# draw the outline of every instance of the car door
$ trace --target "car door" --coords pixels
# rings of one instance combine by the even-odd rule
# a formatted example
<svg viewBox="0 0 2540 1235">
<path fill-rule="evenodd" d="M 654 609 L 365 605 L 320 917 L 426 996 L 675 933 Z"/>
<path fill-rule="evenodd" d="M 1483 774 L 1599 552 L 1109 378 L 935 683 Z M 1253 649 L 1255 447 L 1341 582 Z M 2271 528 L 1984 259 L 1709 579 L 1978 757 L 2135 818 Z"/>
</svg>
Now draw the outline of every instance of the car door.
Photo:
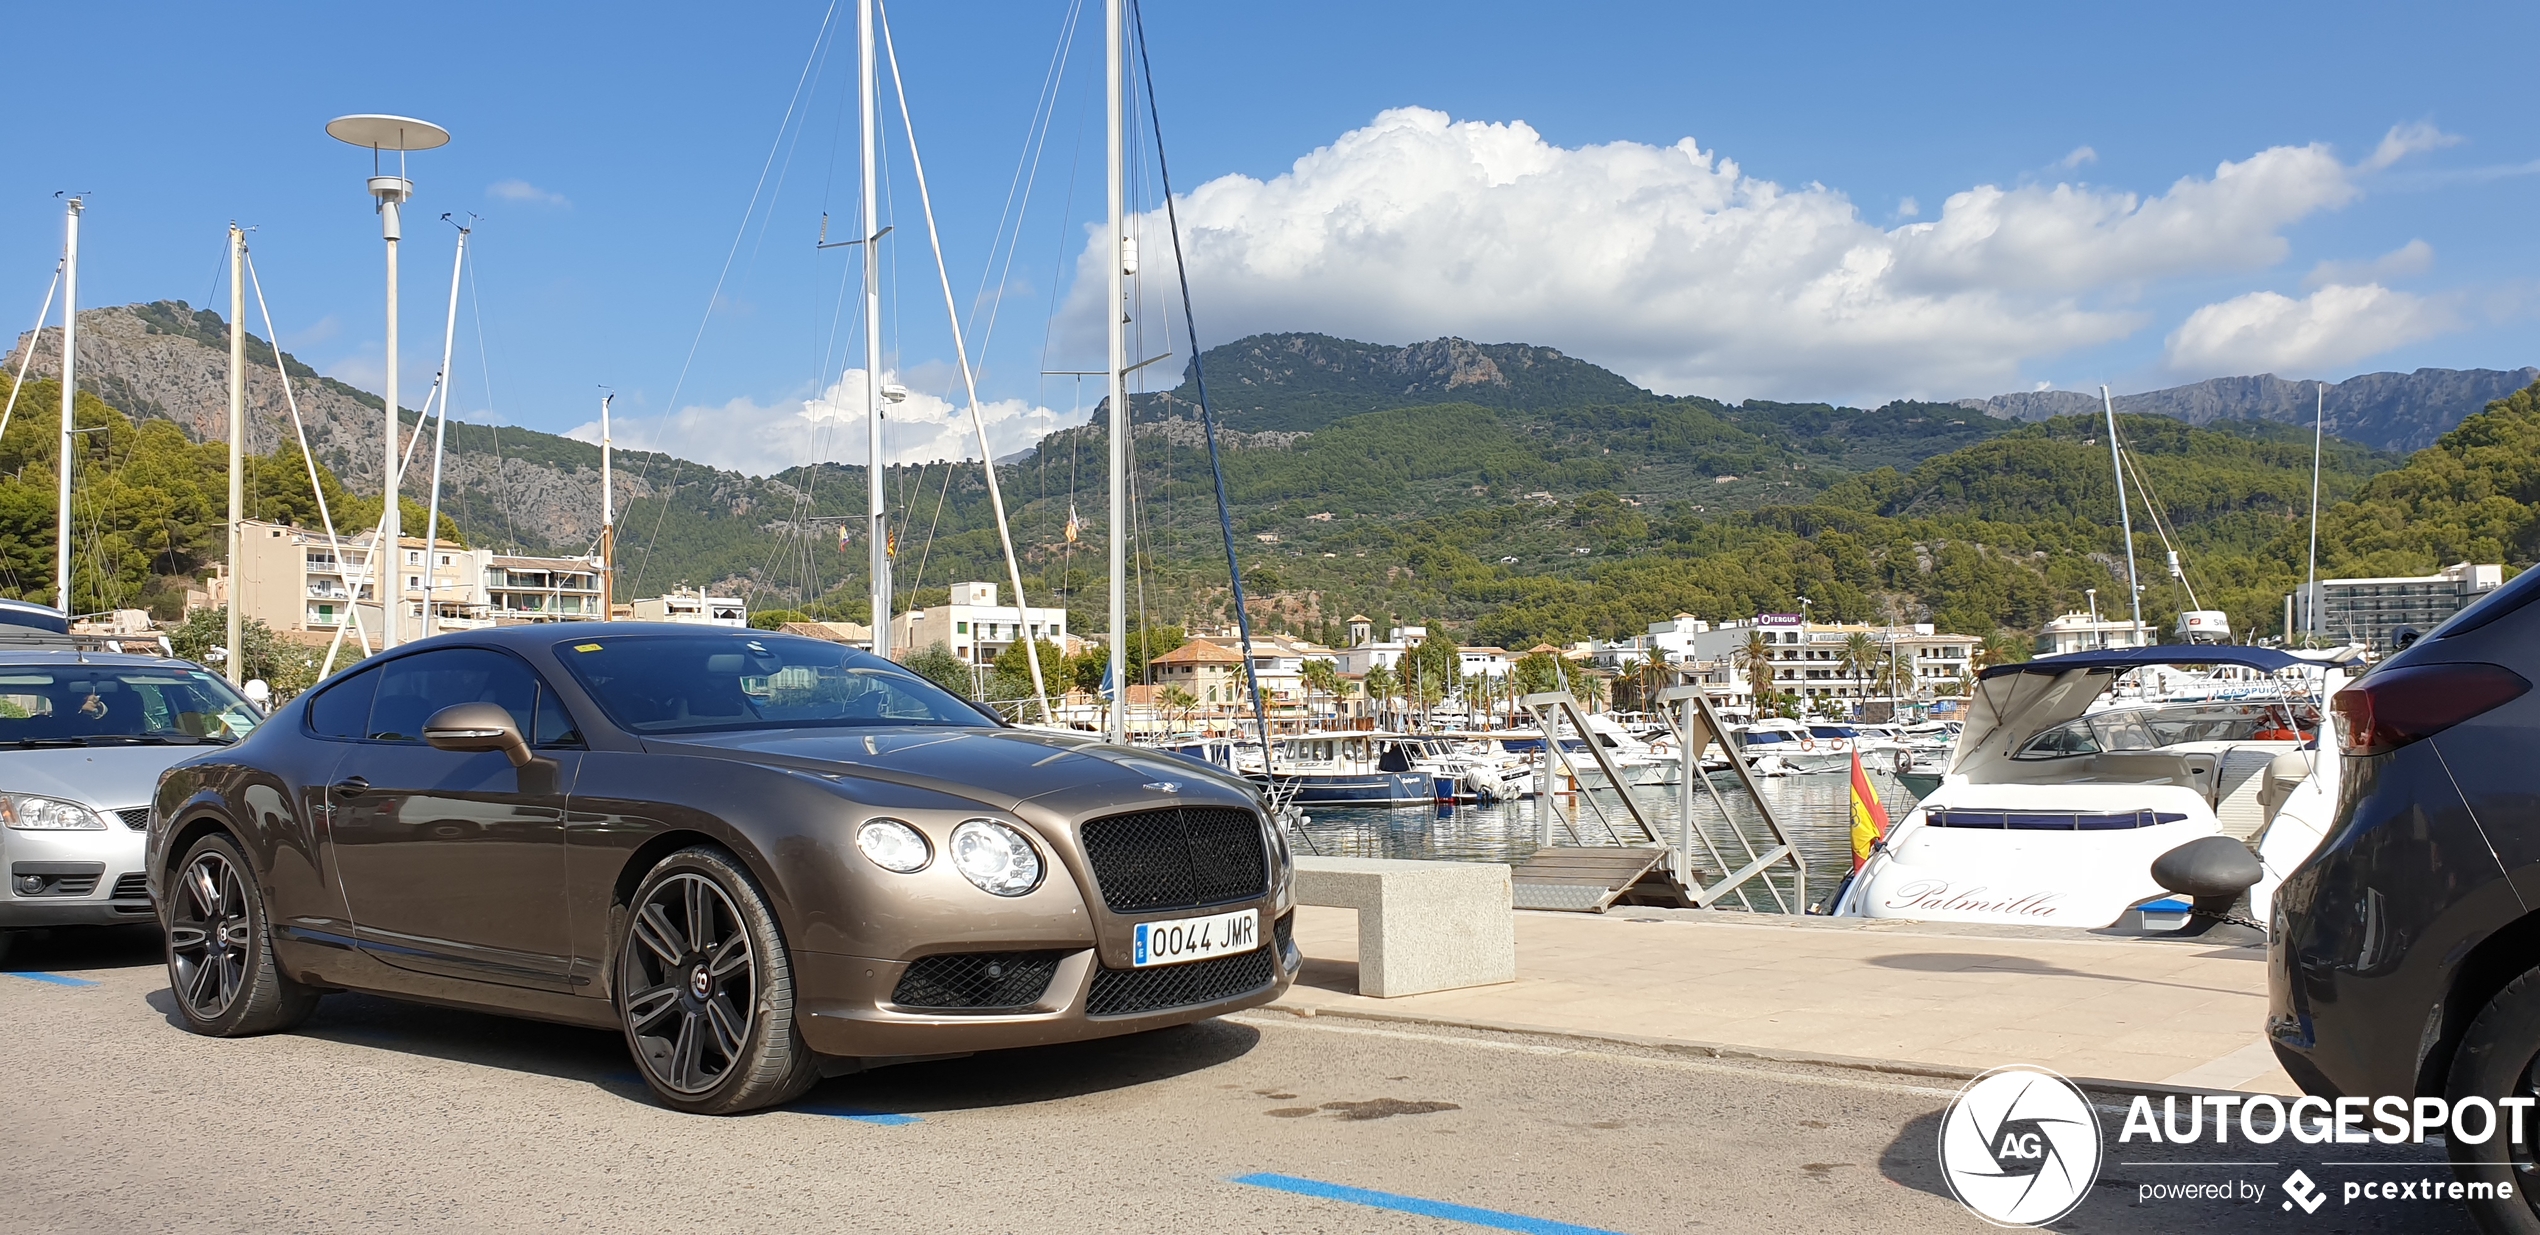
<svg viewBox="0 0 2540 1235">
<path fill-rule="evenodd" d="M 500 650 L 459 647 L 417 653 L 382 664 L 364 739 L 350 745 L 330 785 L 336 861 L 360 947 L 387 963 L 416 971 L 540 989 L 568 990 L 571 949 L 566 883 L 565 798 L 582 759 L 580 739 L 550 687 L 528 665 Z M 495 702 L 511 714 L 539 758 L 517 770 L 500 752 L 447 752 L 431 748 L 420 736 L 425 719 L 444 707 L 467 702 Z"/>
</svg>

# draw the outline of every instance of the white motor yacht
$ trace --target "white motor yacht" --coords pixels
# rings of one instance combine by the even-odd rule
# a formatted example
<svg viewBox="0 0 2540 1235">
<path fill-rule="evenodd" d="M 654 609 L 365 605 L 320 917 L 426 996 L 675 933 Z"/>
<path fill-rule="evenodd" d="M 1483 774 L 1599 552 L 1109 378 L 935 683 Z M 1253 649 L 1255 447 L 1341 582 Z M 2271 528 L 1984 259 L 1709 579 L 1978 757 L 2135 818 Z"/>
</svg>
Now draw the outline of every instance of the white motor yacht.
<svg viewBox="0 0 2540 1235">
<path fill-rule="evenodd" d="M 2317 785 L 2299 805 L 2293 792 L 2312 770 L 2303 727 L 2316 727 L 2317 702 L 2343 683 L 2343 673 L 2269 648 L 2172 645 L 2069 654 L 1987 669 L 1976 686 L 1968 719 L 1942 782 L 1899 823 L 1837 899 L 1837 915 L 2101 928 L 2116 925 L 2152 901 L 2186 915 L 2152 874 L 2153 861 L 2189 842 L 2220 835 L 2254 845 L 2277 879 L 2316 844 Z M 2128 671 L 2173 664 L 2234 666 L 2287 675 L 2286 685 L 2264 701 L 2199 701 L 2092 710 Z M 2271 846 L 2264 835 L 2279 815 L 2286 820 L 2282 842 Z"/>
</svg>

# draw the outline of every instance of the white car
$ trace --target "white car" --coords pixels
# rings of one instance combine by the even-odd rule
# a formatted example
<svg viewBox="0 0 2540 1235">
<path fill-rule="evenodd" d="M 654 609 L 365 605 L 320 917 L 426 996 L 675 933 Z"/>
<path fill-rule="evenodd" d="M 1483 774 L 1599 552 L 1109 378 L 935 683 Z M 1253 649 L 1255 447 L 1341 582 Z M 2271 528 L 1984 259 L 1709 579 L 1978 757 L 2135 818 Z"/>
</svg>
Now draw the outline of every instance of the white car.
<svg viewBox="0 0 2540 1235">
<path fill-rule="evenodd" d="M 9 932 L 24 929 L 153 921 L 144 858 L 151 799 L 162 772 L 205 747 L 233 743 L 262 721 L 261 712 L 224 680 L 191 662 L 158 656 L 84 652 L 19 625 L 17 613 L 0 614 L 0 629 L 11 637 L 0 645 L 0 864 L 8 883 L 0 899 L 0 951 L 5 951 Z"/>
</svg>

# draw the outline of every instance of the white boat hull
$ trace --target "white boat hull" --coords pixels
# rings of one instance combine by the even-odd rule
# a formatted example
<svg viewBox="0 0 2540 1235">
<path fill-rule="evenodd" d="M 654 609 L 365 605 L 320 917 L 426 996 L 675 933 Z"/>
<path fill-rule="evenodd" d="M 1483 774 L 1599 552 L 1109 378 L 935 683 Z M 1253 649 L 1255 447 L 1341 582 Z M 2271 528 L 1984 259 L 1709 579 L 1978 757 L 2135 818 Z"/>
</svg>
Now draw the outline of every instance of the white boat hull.
<svg viewBox="0 0 2540 1235">
<path fill-rule="evenodd" d="M 2143 785 L 2071 786 L 1969 785 L 1961 781 L 1945 784 L 1891 832 L 1889 844 L 1859 871 L 1835 912 L 1847 916 L 2091 928 L 2114 926 L 2134 906 L 2169 895 L 2149 873 L 2153 860 L 2179 845 L 2221 831 L 2202 796 L 2184 787 Z M 1934 814 L 1950 821 L 2002 817 L 2009 826 L 1934 826 Z M 2136 813 L 2154 821 L 2140 826 L 2111 826 L 2108 821 Z M 2053 826 L 2059 817 L 2081 821 L 2080 826 Z"/>
</svg>

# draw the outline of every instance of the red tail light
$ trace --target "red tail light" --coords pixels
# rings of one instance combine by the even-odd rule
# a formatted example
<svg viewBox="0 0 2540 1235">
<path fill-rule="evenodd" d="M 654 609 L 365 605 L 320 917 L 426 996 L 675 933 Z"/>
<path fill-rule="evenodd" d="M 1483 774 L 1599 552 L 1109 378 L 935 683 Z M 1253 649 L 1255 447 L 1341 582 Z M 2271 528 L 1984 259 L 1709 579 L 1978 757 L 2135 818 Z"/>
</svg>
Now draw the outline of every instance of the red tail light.
<svg viewBox="0 0 2540 1235">
<path fill-rule="evenodd" d="M 2349 755 L 2372 755 L 2387 752 L 2428 737 L 2521 696 L 2530 689 L 2530 682 L 2512 671 L 2493 664 L 2463 663 L 2408 666 L 2376 672 L 2335 695 L 2330 704 L 2338 717 L 2343 752 Z"/>
</svg>

